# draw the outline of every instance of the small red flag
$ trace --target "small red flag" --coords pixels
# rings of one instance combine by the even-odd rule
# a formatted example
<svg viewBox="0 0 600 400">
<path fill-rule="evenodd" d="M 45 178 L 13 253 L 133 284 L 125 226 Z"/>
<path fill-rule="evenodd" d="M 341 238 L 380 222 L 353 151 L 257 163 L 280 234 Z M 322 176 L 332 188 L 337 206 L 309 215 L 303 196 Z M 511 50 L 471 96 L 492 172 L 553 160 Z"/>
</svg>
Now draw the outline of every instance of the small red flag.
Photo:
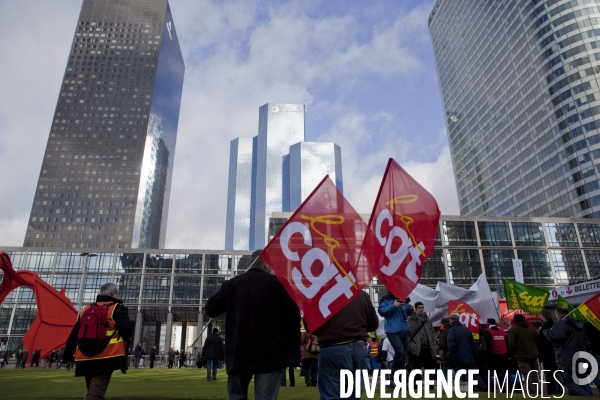
<svg viewBox="0 0 600 400">
<path fill-rule="evenodd" d="M 463 326 L 467 327 L 472 333 L 475 340 L 479 340 L 479 325 L 480 315 L 468 304 L 464 302 L 455 300 L 450 300 L 448 308 L 448 316 L 452 314 L 459 314 L 459 320 Z"/>
<path fill-rule="evenodd" d="M 371 217 L 363 248 L 363 255 L 373 262 L 373 272 L 386 288 L 402 300 L 410 294 L 419 282 L 422 272 L 422 263 L 433 253 L 435 238 L 440 216 L 440 212 L 436 200 L 415 180 L 391 158 L 387 166 Z"/>
<path fill-rule="evenodd" d="M 351 301 L 373 278 L 367 260 L 359 260 L 365 232 L 368 228 L 366 223 L 347 201 L 327 175 L 259 255 L 273 270 L 289 294 L 303 312 L 310 331 L 314 331 Z"/>
</svg>

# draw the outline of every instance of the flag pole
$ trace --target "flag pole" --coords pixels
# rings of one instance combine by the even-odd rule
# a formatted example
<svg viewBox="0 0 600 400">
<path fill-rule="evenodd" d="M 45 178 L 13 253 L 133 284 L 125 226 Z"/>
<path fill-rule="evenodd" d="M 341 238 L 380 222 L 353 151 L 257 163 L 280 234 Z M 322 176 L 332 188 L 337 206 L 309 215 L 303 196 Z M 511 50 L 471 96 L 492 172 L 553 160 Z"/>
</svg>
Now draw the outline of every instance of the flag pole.
<svg viewBox="0 0 600 400">
<path fill-rule="evenodd" d="M 190 347 L 194 347 L 195 344 L 202 335 L 207 328 L 210 323 L 212 322 L 213 318 L 210 318 L 209 320 L 203 328 L 201 332 L 199 333 L 197 337 L 191 345 Z M 252 262 L 248 268 L 248 269 L 252 268 L 252 267 L 260 257 L 260 254 L 259 257 L 256 257 L 253 262 Z"/>
</svg>

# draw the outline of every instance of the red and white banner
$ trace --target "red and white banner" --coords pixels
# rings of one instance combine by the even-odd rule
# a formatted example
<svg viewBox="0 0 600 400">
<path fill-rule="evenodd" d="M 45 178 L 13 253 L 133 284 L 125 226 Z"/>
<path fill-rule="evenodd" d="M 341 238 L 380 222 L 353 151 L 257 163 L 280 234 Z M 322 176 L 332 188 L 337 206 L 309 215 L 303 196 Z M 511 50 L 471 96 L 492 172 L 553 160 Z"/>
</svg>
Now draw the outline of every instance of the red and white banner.
<svg viewBox="0 0 600 400">
<path fill-rule="evenodd" d="M 368 262 L 360 257 L 360 252 L 367 227 L 366 223 L 347 201 L 329 178 L 326 176 L 259 255 L 272 268 L 278 278 L 304 314 L 309 330 L 312 332 L 345 306 L 369 283 L 372 277 Z"/>
<path fill-rule="evenodd" d="M 459 320 L 463 326 L 467 327 L 472 333 L 475 340 L 479 340 L 479 327 L 480 315 L 468 304 L 464 302 L 454 300 L 450 300 L 448 308 L 448 316 L 452 314 L 459 314 Z"/>
<path fill-rule="evenodd" d="M 366 258 L 373 261 L 373 272 L 386 288 L 398 297 L 404 299 L 410 294 L 419 282 L 422 272 L 422 264 L 432 254 L 440 216 L 440 212 L 436 200 L 415 180 L 391 158 L 388 163 L 369 223 L 369 229 L 366 235 L 363 253 Z"/>
</svg>

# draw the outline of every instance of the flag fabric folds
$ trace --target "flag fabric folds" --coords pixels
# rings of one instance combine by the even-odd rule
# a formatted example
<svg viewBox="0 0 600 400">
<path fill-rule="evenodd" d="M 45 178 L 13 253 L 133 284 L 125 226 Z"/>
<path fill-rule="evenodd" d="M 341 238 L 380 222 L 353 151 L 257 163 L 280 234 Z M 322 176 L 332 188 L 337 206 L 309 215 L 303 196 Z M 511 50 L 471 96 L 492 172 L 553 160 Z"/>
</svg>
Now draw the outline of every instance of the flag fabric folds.
<svg viewBox="0 0 600 400">
<path fill-rule="evenodd" d="M 259 256 L 272 268 L 282 284 L 304 314 L 309 330 L 313 331 L 346 305 L 371 281 L 372 277 L 368 262 L 361 258 L 360 251 L 367 229 L 367 224 L 347 201 L 329 178 L 325 177 L 321 182 L 274 237 Z"/>
<path fill-rule="evenodd" d="M 581 322 L 584 322 L 585 320 L 584 318 L 579 311 L 580 310 L 575 309 L 566 299 L 559 295 L 557 299 L 557 307 L 562 307 L 566 309 L 570 314 L 571 312 L 571 316 Z"/>
<path fill-rule="evenodd" d="M 581 313 L 583 317 L 589 321 L 595 328 L 600 330 L 600 292 L 585 302 L 579 305 L 576 309 Z"/>
<path fill-rule="evenodd" d="M 511 280 L 504 280 L 504 287 L 508 310 L 515 310 L 519 309 L 532 314 L 539 314 L 544 308 L 548 300 L 549 294 L 547 290 L 537 288 Z"/>
<path fill-rule="evenodd" d="M 400 298 L 406 298 L 420 281 L 424 261 L 432 254 L 440 216 L 440 212 L 436 200 L 415 180 L 391 158 L 387 166 L 371 216 L 363 250 L 365 257 L 373 262 L 373 273 L 387 289 Z"/>
<path fill-rule="evenodd" d="M 448 305 L 448 311 L 447 315 L 456 314 L 459 316 L 459 320 L 461 324 L 470 330 L 475 340 L 479 340 L 479 327 L 480 315 L 468 304 L 464 302 L 455 300 L 451 300 Z"/>
</svg>

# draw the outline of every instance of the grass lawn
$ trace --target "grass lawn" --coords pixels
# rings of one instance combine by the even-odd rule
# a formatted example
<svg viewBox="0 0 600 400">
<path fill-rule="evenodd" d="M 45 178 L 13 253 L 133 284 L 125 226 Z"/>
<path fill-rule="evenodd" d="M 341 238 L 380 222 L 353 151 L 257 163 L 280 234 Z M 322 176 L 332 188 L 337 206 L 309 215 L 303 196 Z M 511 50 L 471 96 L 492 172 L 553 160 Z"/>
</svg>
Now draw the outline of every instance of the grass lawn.
<svg viewBox="0 0 600 400">
<path fill-rule="evenodd" d="M 124 375 L 117 370 L 113 375 L 106 397 L 113 400 L 122 399 L 227 399 L 227 391 L 226 386 L 227 376 L 224 370 L 219 370 L 217 381 L 206 382 L 206 369 L 147 369 L 131 369 Z M 84 378 L 75 378 L 73 371 L 67 371 L 63 369 L 15 369 L 11 366 L 0 369 L 0 399 L 5 400 L 20 399 L 82 399 L 86 394 Z M 279 399 L 319 399 L 318 388 L 306 387 L 304 383 L 304 378 L 299 377 L 299 370 L 296 370 L 296 387 L 281 387 L 279 394 Z M 253 383 L 250 384 L 249 397 L 253 398 Z M 487 393 L 480 393 L 480 398 L 487 398 Z M 506 395 L 498 395 L 497 399 L 506 399 Z M 514 398 L 522 399 L 521 394 L 515 394 Z M 561 399 L 570 399 L 568 395 Z M 367 397 L 363 394 L 363 400 Z"/>
</svg>

